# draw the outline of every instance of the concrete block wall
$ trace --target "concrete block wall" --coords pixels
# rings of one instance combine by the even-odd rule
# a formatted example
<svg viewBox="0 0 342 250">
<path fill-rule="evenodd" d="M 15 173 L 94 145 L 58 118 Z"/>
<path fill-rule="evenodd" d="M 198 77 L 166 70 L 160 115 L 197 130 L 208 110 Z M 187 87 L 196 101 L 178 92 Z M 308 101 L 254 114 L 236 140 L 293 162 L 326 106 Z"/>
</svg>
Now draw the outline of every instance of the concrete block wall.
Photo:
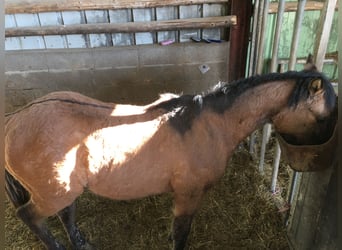
<svg viewBox="0 0 342 250">
<path fill-rule="evenodd" d="M 6 91 L 5 96 L 6 112 L 10 112 L 41 96 L 53 91 L 59 91 L 63 90 L 74 91 L 108 102 L 143 104 L 152 101 L 157 98 L 159 93 L 167 92 L 180 93 L 199 93 L 205 91 L 220 81 L 227 81 L 227 71 L 229 44 L 225 42 L 218 44 L 200 44 L 194 43 L 174 44 L 169 46 L 149 45 L 88 49 L 77 49 L 10 51 L 6 52 Z M 203 74 L 199 68 L 204 65 L 210 69 Z"/>
</svg>

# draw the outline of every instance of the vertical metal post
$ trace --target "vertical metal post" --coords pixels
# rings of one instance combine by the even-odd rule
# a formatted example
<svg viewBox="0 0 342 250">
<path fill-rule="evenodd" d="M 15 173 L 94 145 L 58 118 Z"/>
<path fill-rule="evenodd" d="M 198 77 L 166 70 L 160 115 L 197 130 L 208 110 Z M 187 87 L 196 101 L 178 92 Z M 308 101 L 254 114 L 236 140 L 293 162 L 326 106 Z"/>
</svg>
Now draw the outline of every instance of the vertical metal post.
<svg viewBox="0 0 342 250">
<path fill-rule="evenodd" d="M 299 0 L 295 19 L 294 30 L 291 47 L 290 57 L 289 66 L 289 70 L 294 70 L 297 59 L 296 54 L 298 46 L 299 37 L 301 28 L 302 18 L 303 18 L 306 1 L 307 0 Z M 297 182 L 299 177 L 298 172 L 294 171 L 293 170 L 292 181 L 290 188 L 289 193 L 288 203 L 291 204 L 294 198 L 295 192 L 297 186 Z"/>
<path fill-rule="evenodd" d="M 250 48 L 249 67 L 248 76 L 254 75 L 256 71 L 256 60 L 258 51 L 257 48 L 259 43 L 258 36 L 260 28 L 260 24 L 258 20 L 260 20 L 258 18 L 260 10 L 259 5 L 260 7 L 260 1 L 256 0 L 254 6 L 253 23 L 252 32 L 252 36 L 250 44 Z M 253 155 L 255 154 L 254 150 L 256 135 L 256 131 L 255 131 L 250 135 L 249 148 L 249 152 L 252 156 Z"/>
<path fill-rule="evenodd" d="M 277 64 L 278 58 L 279 43 L 280 41 L 281 29 L 283 20 L 283 16 L 285 9 L 285 0 L 280 0 L 278 6 L 277 18 L 276 25 L 274 40 L 274 43 L 272 51 L 271 69 L 271 72 L 276 72 L 277 70 L 278 62 Z M 281 155 L 281 151 L 278 140 L 276 140 L 276 146 L 274 160 L 274 161 L 271 184 L 271 191 L 273 194 L 276 190 L 276 186 L 278 174 L 280 159 Z"/>
<path fill-rule="evenodd" d="M 257 0 L 256 0 L 254 5 L 253 22 L 252 31 L 252 35 L 250 43 L 250 49 L 249 64 L 249 68 L 248 75 L 250 76 L 254 74 L 255 72 L 256 60 L 257 56 L 257 52 L 258 52 L 256 48 L 257 48 L 259 41 L 258 43 L 257 36 L 259 27 L 258 24 L 259 3 L 261 1 Z"/>
<path fill-rule="evenodd" d="M 283 17 L 285 9 L 285 0 L 279 0 L 277 15 L 276 26 L 275 30 L 274 41 L 272 51 L 272 57 L 270 69 L 271 72 L 275 72 L 277 71 L 278 61 L 278 55 L 280 39 L 282 23 L 283 21 Z"/>
<path fill-rule="evenodd" d="M 231 0 L 231 15 L 237 15 L 237 25 L 230 27 L 230 47 L 228 67 L 228 81 L 232 81 L 245 76 L 248 47 L 250 30 L 250 26 L 252 13 L 252 6 L 253 8 L 252 0 L 243 0 L 245 1 L 237 0 Z"/>
<path fill-rule="evenodd" d="M 265 39 L 265 35 L 266 31 L 268 14 L 269 6 L 269 0 L 264 0 L 263 3 L 263 11 L 261 12 L 262 16 L 262 22 L 260 34 L 260 42 L 258 47 L 259 55 L 258 53 L 257 70 L 256 74 L 261 74 L 263 69 L 263 62 L 264 58 L 263 53 L 264 55 Z M 267 141 L 267 139 L 270 129 L 270 124 L 265 124 L 263 128 L 263 136 L 261 148 L 261 154 L 259 164 L 259 171 L 262 175 L 264 172 L 264 159 Z"/>
<path fill-rule="evenodd" d="M 296 57 L 298 45 L 299 38 L 300 34 L 302 19 L 303 19 L 306 1 L 307 0 L 299 0 L 295 19 L 294 30 L 292 39 L 290 56 L 289 67 L 288 65 L 290 71 L 295 69 L 296 61 Z"/>
<path fill-rule="evenodd" d="M 280 160 L 281 152 L 280 146 L 278 140 L 276 142 L 276 146 L 274 162 L 272 175 L 271 186 L 271 192 L 274 193 L 276 192 L 276 186 L 278 174 Z"/>
<path fill-rule="evenodd" d="M 314 51 L 314 58 L 315 64 L 318 70 L 322 72 L 323 64 L 329 40 L 329 35 L 331 28 L 337 0 L 326 0 L 323 8 L 321 12 L 320 20 L 317 35 Z"/>
<path fill-rule="evenodd" d="M 293 200 L 294 200 L 295 192 L 296 188 L 297 188 L 299 176 L 298 177 L 298 172 L 294 171 L 293 172 L 292 179 L 291 183 L 289 196 L 287 202 L 289 205 L 292 204 Z M 286 216 L 285 221 L 285 225 L 287 226 L 289 221 L 290 213 L 287 213 Z"/>
<path fill-rule="evenodd" d="M 269 132 L 271 128 L 271 125 L 269 124 L 265 124 L 263 128 L 263 132 L 261 148 L 259 164 L 259 170 L 260 174 L 264 174 L 264 161 L 266 149 L 267 139 Z"/>
<path fill-rule="evenodd" d="M 258 49 L 259 53 L 258 52 L 257 70 L 257 74 L 262 74 L 264 56 L 265 38 L 267 23 L 268 14 L 269 6 L 269 0 L 264 0 L 263 5 L 263 13 L 261 13 L 262 15 L 262 22 L 260 34 L 261 35 Z"/>
</svg>

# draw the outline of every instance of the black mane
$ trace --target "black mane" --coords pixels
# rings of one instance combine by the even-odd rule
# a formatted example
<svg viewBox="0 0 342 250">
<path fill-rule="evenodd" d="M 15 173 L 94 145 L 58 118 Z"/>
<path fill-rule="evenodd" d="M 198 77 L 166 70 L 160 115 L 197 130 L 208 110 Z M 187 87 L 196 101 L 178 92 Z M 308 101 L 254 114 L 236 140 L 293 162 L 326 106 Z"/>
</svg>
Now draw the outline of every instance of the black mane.
<svg viewBox="0 0 342 250">
<path fill-rule="evenodd" d="M 293 80 L 297 82 L 288 103 L 289 107 L 296 107 L 300 101 L 309 97 L 309 84 L 316 79 L 321 79 L 324 91 L 324 95 L 327 108 L 331 109 L 334 107 L 336 98 L 334 90 L 330 82 L 322 73 L 310 71 L 303 71 L 299 72 L 295 71 L 291 71 L 284 73 L 273 73 L 262 75 L 258 75 L 225 84 L 205 94 L 199 95 L 183 95 L 161 103 L 152 108 L 161 108 L 171 113 L 170 123 L 174 127 L 182 134 L 183 134 L 190 129 L 193 121 L 200 113 L 202 109 L 209 108 L 215 112 L 222 113 L 231 107 L 237 98 L 246 91 L 253 88 L 267 83 L 285 80 Z"/>
<path fill-rule="evenodd" d="M 262 75 L 258 75 L 243 79 L 238 80 L 231 83 L 226 84 L 218 89 L 204 96 L 207 101 L 214 111 L 221 113 L 228 109 L 241 94 L 250 89 L 267 83 L 285 80 L 295 80 L 296 84 L 288 103 L 289 107 L 295 107 L 300 101 L 309 98 L 309 85 L 314 79 L 322 79 L 323 88 L 325 93 L 325 100 L 328 108 L 333 108 L 335 104 L 335 94 L 330 82 L 322 73 L 310 71 L 303 71 L 299 72 L 295 71 L 290 71 L 285 73 L 273 73 Z M 220 101 L 217 101 L 219 97 Z"/>
</svg>

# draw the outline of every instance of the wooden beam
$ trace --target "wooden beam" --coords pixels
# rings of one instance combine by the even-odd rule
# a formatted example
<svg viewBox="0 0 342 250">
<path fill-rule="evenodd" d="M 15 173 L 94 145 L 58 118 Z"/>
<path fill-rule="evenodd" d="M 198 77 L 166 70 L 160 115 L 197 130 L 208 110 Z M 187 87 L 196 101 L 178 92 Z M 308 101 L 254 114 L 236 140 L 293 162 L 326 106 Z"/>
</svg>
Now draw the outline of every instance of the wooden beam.
<svg viewBox="0 0 342 250">
<path fill-rule="evenodd" d="M 324 2 L 320 1 L 308 1 L 305 6 L 305 11 L 309 11 L 322 10 L 324 5 Z M 285 12 L 295 12 L 297 9 L 298 2 L 297 1 L 295 2 L 286 2 L 285 5 Z M 272 14 L 276 14 L 278 10 L 278 2 L 271 2 L 269 5 L 269 13 Z M 338 5 L 336 3 L 336 10 L 338 9 Z"/>
<path fill-rule="evenodd" d="M 189 5 L 203 4 L 218 3 L 228 3 L 228 0 L 166 0 L 162 1 L 158 0 L 103 0 L 100 1 L 96 0 L 5 0 L 5 14 L 26 13 L 55 12 L 62 11 L 69 11 L 92 10 L 102 10 L 106 9 L 113 10 L 118 9 L 141 8 L 149 8 L 170 6 Z"/>
<path fill-rule="evenodd" d="M 119 33 L 151 32 L 171 30 L 192 29 L 227 27 L 236 24 L 236 16 L 220 16 L 218 17 L 192 18 L 188 19 L 165 20 L 161 21 L 138 22 L 116 23 L 106 23 L 84 24 L 49 26 L 31 27 L 23 27 L 9 28 L 5 29 L 5 37 L 30 36 L 58 35 L 81 34 Z"/>
</svg>

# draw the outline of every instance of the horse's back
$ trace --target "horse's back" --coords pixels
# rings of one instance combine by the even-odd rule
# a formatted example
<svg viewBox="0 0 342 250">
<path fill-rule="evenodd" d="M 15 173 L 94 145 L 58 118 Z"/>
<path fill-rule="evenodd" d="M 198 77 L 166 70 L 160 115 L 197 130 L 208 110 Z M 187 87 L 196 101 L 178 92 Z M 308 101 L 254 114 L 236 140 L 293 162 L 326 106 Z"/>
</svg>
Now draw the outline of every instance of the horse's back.
<svg viewBox="0 0 342 250">
<path fill-rule="evenodd" d="M 5 140 L 6 156 L 16 160 L 20 159 L 19 154 L 26 158 L 34 157 L 36 162 L 40 155 L 47 161 L 46 157 L 60 157 L 64 154 L 80 141 L 88 132 L 92 124 L 96 122 L 97 118 L 103 117 L 111 113 L 113 105 L 96 100 L 74 92 L 53 92 L 28 104 L 20 110 L 9 115 L 6 120 L 5 129 Z M 30 153 L 21 154 L 29 151 Z"/>
</svg>

